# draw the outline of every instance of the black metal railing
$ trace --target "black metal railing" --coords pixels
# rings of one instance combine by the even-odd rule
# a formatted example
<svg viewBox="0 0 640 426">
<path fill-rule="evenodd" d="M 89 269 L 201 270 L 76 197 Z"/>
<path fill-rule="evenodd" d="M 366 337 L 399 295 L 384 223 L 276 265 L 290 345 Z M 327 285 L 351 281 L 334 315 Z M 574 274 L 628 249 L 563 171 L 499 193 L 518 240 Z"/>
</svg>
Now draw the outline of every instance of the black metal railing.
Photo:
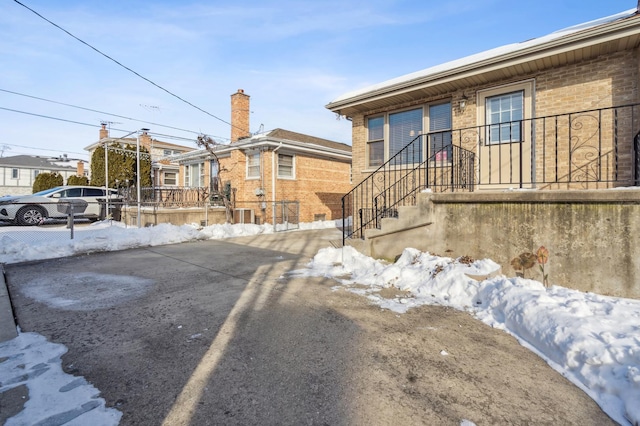
<svg viewBox="0 0 640 426">
<path fill-rule="evenodd" d="M 365 229 L 380 228 L 381 218 L 396 217 L 398 206 L 415 205 L 417 193 L 428 188 L 435 192 L 472 191 L 479 189 L 533 188 L 540 189 L 593 189 L 640 185 L 640 103 L 615 107 L 587 110 L 482 126 L 478 126 L 420 135 L 354 187 L 342 200 L 345 238 L 364 238 Z"/>
<path fill-rule="evenodd" d="M 191 205 L 199 205 L 208 200 L 210 190 L 206 187 L 193 188 L 177 187 L 144 187 L 140 189 L 140 201 L 144 203 L 152 203 L 159 207 L 183 207 Z M 121 188 L 119 192 L 122 198 L 125 203 L 137 203 L 137 191 L 135 187 L 129 187 L 127 188 Z"/>
<path fill-rule="evenodd" d="M 451 143 L 451 132 L 435 132 L 430 134 L 420 135 L 372 173 L 352 190 L 342 198 L 344 238 L 364 238 L 365 229 L 379 228 L 381 219 L 389 217 L 397 217 L 398 208 L 407 205 L 415 205 L 417 194 L 427 188 L 437 191 L 472 191 L 474 186 L 474 153 Z"/>
</svg>

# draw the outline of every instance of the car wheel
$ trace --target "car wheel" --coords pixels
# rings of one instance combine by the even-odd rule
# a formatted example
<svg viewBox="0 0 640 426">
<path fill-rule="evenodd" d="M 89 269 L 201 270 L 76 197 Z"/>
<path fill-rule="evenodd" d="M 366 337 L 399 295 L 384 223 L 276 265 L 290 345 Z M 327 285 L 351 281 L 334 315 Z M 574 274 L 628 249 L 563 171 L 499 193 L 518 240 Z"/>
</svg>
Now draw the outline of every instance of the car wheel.
<svg viewBox="0 0 640 426">
<path fill-rule="evenodd" d="M 42 207 L 35 205 L 22 207 L 17 213 L 16 216 L 16 220 L 19 225 L 30 226 L 42 224 L 46 217 L 46 213 Z"/>
</svg>

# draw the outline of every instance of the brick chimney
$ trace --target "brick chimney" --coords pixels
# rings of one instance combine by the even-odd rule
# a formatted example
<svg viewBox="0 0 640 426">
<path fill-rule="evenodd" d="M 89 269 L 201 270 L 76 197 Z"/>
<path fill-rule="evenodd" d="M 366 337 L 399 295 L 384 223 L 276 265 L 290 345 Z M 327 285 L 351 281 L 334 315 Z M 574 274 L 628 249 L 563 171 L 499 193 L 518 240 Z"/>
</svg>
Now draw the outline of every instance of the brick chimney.
<svg viewBox="0 0 640 426">
<path fill-rule="evenodd" d="M 78 161 L 77 164 L 77 171 L 76 175 L 81 177 L 84 176 L 85 172 L 84 171 L 84 162 L 80 161 Z"/>
<path fill-rule="evenodd" d="M 141 147 L 145 147 L 150 153 L 151 151 L 151 138 L 148 134 L 147 130 L 143 129 L 142 135 L 141 133 L 139 137 L 140 139 L 140 145 Z"/>
<path fill-rule="evenodd" d="M 243 89 L 239 89 L 237 92 L 231 95 L 231 143 L 235 142 L 243 138 L 251 136 L 250 131 L 250 96 L 245 94 Z"/>
<path fill-rule="evenodd" d="M 110 137 L 109 136 L 109 132 L 107 128 L 106 127 L 106 123 L 101 123 L 101 128 L 99 132 L 99 140 Z"/>
</svg>

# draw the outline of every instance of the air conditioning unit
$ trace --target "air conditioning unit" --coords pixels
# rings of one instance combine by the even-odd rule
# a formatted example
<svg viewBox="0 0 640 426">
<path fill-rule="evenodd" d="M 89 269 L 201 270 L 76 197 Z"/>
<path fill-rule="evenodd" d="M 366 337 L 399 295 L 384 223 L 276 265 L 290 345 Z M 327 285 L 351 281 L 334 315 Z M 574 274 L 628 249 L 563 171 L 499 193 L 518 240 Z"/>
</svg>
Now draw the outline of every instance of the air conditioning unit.
<svg viewBox="0 0 640 426">
<path fill-rule="evenodd" d="M 237 224 L 253 224 L 255 220 L 254 213 L 253 209 L 243 208 L 236 208 L 233 213 L 234 223 Z"/>
</svg>

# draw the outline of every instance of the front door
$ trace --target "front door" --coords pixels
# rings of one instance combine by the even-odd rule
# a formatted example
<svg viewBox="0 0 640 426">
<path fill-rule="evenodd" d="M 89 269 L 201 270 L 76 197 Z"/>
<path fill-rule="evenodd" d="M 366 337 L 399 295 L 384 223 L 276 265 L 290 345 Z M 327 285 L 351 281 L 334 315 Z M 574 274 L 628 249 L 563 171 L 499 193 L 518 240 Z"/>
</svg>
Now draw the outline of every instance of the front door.
<svg viewBox="0 0 640 426">
<path fill-rule="evenodd" d="M 478 122 L 483 124 L 478 128 L 479 138 L 478 157 L 479 171 L 479 189 L 524 188 L 529 188 L 533 186 L 532 166 L 533 162 L 531 120 L 532 112 L 531 83 L 519 84 L 480 93 L 478 97 Z"/>
</svg>

